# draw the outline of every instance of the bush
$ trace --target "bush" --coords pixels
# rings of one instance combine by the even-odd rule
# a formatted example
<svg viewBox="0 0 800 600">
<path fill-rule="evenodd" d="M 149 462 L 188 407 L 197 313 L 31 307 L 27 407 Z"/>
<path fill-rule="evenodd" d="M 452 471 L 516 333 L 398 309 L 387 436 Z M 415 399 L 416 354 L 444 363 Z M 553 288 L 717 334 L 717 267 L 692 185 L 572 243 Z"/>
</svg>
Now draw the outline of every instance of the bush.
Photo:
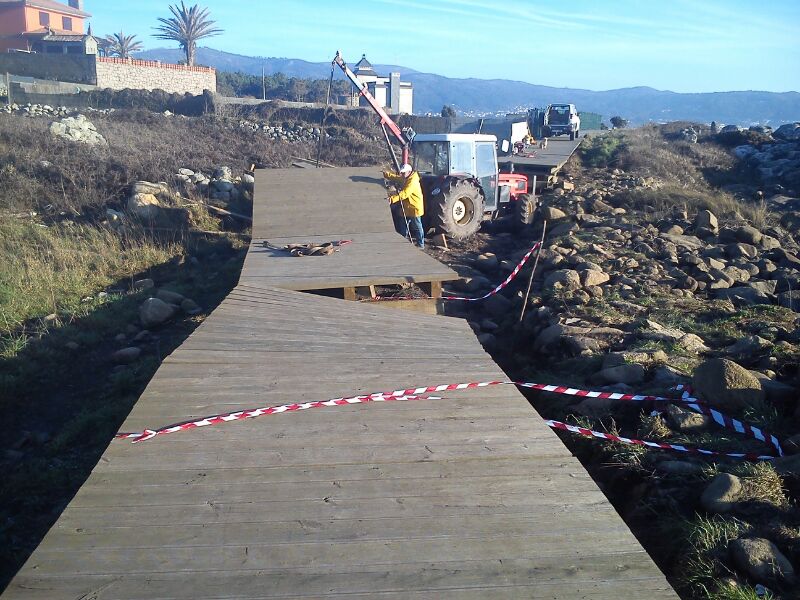
<svg viewBox="0 0 800 600">
<path fill-rule="evenodd" d="M 750 130 L 743 131 L 732 131 L 720 133 L 716 135 L 715 140 L 719 143 L 725 146 L 732 147 L 743 145 L 751 145 L 759 147 L 766 143 L 772 143 L 773 141 L 770 135 Z"/>
<path fill-rule="evenodd" d="M 612 127 L 616 129 L 620 129 L 624 128 L 628 125 L 628 121 L 619 116 L 613 116 L 610 120 Z"/>
<path fill-rule="evenodd" d="M 618 153 L 621 150 L 623 139 L 620 135 L 610 134 L 605 135 L 589 137 L 582 143 L 579 149 L 581 159 L 584 165 L 596 168 L 604 168 L 610 166 L 616 161 Z"/>
<path fill-rule="evenodd" d="M 99 109 L 142 109 L 162 113 L 168 110 L 173 113 L 189 116 L 199 116 L 214 111 L 213 96 L 205 94 L 200 95 L 169 93 L 162 90 L 139 90 L 127 89 L 123 90 L 101 89 L 100 90 L 82 91 L 77 95 L 76 102 L 80 105 L 84 105 Z"/>
</svg>

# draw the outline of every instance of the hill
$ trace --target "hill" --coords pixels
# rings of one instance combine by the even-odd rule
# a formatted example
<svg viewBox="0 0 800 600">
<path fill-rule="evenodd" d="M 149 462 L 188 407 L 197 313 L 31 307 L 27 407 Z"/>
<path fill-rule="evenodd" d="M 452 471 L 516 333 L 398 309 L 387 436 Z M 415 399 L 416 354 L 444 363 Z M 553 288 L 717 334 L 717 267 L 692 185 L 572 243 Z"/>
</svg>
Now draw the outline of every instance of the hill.
<svg viewBox="0 0 800 600">
<path fill-rule="evenodd" d="M 418 72 L 405 67 L 393 65 L 374 65 L 378 73 L 400 72 L 406 80 L 413 82 L 415 89 L 414 106 L 417 113 L 438 113 L 445 104 L 455 106 L 459 112 L 471 114 L 488 114 L 513 112 L 525 107 L 543 106 L 552 102 L 573 102 L 582 110 L 600 113 L 607 118 L 618 113 L 636 124 L 652 121 L 659 122 L 682 120 L 747 125 L 756 123 L 777 124 L 800 120 L 800 92 L 779 93 L 756 91 L 738 91 L 688 94 L 638 87 L 601 91 L 543 86 L 524 82 L 500 79 L 487 80 L 474 78 L 456 79 L 434 74 Z M 329 78 L 331 65 L 327 62 L 317 63 L 297 59 L 252 57 L 223 52 L 209 48 L 198 48 L 198 62 L 225 71 L 239 71 L 250 74 L 260 74 L 263 67 L 266 74 L 283 73 L 289 77 L 308 78 Z M 182 55 L 179 49 L 153 49 L 138 54 L 138 58 L 178 62 Z"/>
</svg>

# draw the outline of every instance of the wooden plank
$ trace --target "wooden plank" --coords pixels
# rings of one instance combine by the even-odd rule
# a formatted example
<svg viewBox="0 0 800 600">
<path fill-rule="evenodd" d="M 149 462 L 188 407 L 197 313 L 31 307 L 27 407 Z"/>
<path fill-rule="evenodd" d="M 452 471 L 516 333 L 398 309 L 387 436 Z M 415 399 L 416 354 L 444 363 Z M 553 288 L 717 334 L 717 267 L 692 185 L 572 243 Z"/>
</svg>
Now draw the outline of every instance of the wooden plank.
<svg viewBox="0 0 800 600">
<path fill-rule="evenodd" d="M 160 436 L 139 445 L 112 441 L 85 483 L 2 597 L 10 599 L 69 597 L 105 599 L 184 598 L 537 598 L 676 598 L 663 577 L 586 472 L 513 385 L 440 393 L 441 399 L 357 404 L 280 414 Z M 450 272 L 394 234 L 383 197 L 383 188 L 373 169 L 308 170 L 304 173 L 272 172 L 270 185 L 256 185 L 253 240 L 239 286 L 162 365 L 122 427 L 134 431 L 236 410 L 435 384 L 506 379 L 462 321 L 291 291 L 296 286 L 356 288 L 394 277 L 418 281 L 436 298 Z M 354 239 L 354 243 L 322 260 L 268 256 L 259 241 L 286 244 L 305 240 Z"/>
<path fill-rule="evenodd" d="M 387 593 L 402 597 L 411 593 L 420 593 L 415 597 L 438 598 L 443 594 L 478 592 L 478 598 L 494 598 L 496 592 L 534 588 L 533 596 L 510 596 L 514 598 L 624 599 L 639 600 L 647 589 L 649 599 L 677 598 L 662 578 L 655 578 L 640 561 L 640 553 L 632 553 L 592 557 L 577 561 L 568 556 L 544 557 L 533 565 L 529 561 L 508 559 L 501 561 L 438 561 L 413 565 L 393 565 L 377 564 L 341 572 L 312 567 L 276 573 L 258 569 L 234 569 L 210 573 L 173 572 L 121 577 L 116 574 L 43 578 L 23 577 L 13 583 L 9 591 L 23 594 L 25 598 L 51 600 L 55 592 L 66 597 L 128 600 L 216 598 L 326 598 L 355 595 L 366 597 Z"/>
</svg>

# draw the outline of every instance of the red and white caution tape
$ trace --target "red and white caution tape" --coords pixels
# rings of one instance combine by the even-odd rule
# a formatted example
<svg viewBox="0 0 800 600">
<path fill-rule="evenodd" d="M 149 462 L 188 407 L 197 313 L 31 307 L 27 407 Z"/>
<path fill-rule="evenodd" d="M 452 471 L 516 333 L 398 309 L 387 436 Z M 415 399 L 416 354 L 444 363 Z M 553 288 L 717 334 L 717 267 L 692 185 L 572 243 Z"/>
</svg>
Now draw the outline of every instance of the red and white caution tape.
<svg viewBox="0 0 800 600">
<path fill-rule="evenodd" d="M 711 417 L 717 424 L 752 438 L 757 439 L 770 445 L 775 448 L 779 456 L 784 456 L 781 444 L 776 436 L 753 425 L 738 420 L 728 416 L 715 409 L 701 404 L 701 401 L 691 395 L 692 391 L 689 386 L 677 386 L 677 390 L 682 392 L 681 400 L 686 407 L 698 413 Z"/>
<path fill-rule="evenodd" d="M 540 391 L 586 398 L 594 398 L 624 401 L 683 402 L 688 408 L 709 415 L 719 424 L 745 435 L 772 444 L 780 456 L 784 455 L 776 437 L 753 426 L 731 418 L 715 410 L 702 406 L 699 400 L 691 397 L 683 390 L 684 398 L 674 399 L 657 396 L 583 390 L 569 387 L 528 382 L 498 381 L 487 381 L 427 386 L 325 400 L 266 407 L 222 414 L 168 426 L 158 429 L 147 429 L 141 432 L 117 434 L 114 439 L 131 439 L 136 443 L 161 435 L 234 421 L 287 412 L 293 412 L 315 408 L 329 407 L 371 402 L 384 402 L 409 400 L 442 399 L 437 396 L 427 396 L 432 393 L 470 389 L 501 385 L 511 385 Z M 645 442 L 636 440 L 631 443 L 664 449 L 692 452 L 683 446 L 666 444 L 659 442 Z M 712 451 L 696 451 L 701 454 L 717 455 Z M 734 457 L 745 458 L 750 455 L 729 454 Z M 593 437 L 602 437 L 612 435 L 599 433 Z M 566 426 L 558 428 L 574 431 Z M 628 438 L 619 438 L 624 444 Z M 554 421 L 548 423 L 561 423 Z"/>
<path fill-rule="evenodd" d="M 483 296 L 475 298 L 471 298 L 454 296 L 442 296 L 440 299 L 450 301 L 464 301 L 471 302 L 484 300 L 498 293 L 513 281 L 534 252 L 541 247 L 541 242 L 537 242 L 524 256 L 505 281 Z M 376 297 L 364 300 L 365 302 L 386 301 L 396 301 L 413 300 L 417 298 L 406 296 L 391 297 L 383 296 L 376 296 Z"/>
<path fill-rule="evenodd" d="M 775 457 L 767 455 L 761 455 L 750 453 L 726 453 L 676 444 L 635 439 L 629 438 L 592 430 L 558 421 L 549 420 L 544 422 L 550 427 L 554 429 L 566 431 L 587 437 L 591 437 L 624 444 L 644 446 L 650 448 L 710 456 L 721 456 L 754 461 L 775 459 Z"/>
<path fill-rule="evenodd" d="M 467 301 L 467 302 L 484 300 L 498 293 L 514 280 L 525 264 L 536 250 L 542 245 L 538 241 L 524 256 L 505 281 L 504 281 L 491 291 L 483 296 L 475 298 L 471 298 L 454 296 L 443 296 L 442 299 L 452 301 Z"/>
<path fill-rule="evenodd" d="M 118 433 L 114 439 L 130 439 L 135 443 L 149 440 L 157 436 L 234 421 L 287 412 L 293 412 L 315 408 L 347 405 L 370 402 L 382 402 L 412 400 L 441 400 L 440 396 L 400 395 L 396 396 L 377 393 L 368 395 L 309 402 L 266 407 L 222 414 L 208 417 L 194 421 L 189 421 L 153 430 L 149 429 L 135 433 Z"/>
</svg>

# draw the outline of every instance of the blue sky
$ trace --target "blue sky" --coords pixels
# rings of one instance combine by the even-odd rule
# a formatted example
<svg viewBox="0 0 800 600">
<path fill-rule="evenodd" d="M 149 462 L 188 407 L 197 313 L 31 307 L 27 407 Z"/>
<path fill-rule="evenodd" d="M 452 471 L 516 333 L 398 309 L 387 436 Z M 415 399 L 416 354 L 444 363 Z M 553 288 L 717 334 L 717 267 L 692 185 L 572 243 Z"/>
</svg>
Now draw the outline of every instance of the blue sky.
<svg viewBox="0 0 800 600">
<path fill-rule="evenodd" d="M 497 0 L 283 0 L 205 0 L 200 2 L 226 32 L 200 44 L 243 55 L 297 58 L 316 62 L 331 60 L 338 48 L 349 62 L 356 62 L 364 52 L 373 63 L 394 64 L 447 76 L 513 79 L 539 84 L 600 90 L 643 85 L 680 92 L 704 92 L 737 90 L 800 91 L 800 0 Z M 84 1 L 96 35 L 122 30 L 127 34 L 137 34 L 147 48 L 169 45 L 151 37 L 158 17 L 168 16 L 167 1 L 146 0 Z"/>
</svg>

